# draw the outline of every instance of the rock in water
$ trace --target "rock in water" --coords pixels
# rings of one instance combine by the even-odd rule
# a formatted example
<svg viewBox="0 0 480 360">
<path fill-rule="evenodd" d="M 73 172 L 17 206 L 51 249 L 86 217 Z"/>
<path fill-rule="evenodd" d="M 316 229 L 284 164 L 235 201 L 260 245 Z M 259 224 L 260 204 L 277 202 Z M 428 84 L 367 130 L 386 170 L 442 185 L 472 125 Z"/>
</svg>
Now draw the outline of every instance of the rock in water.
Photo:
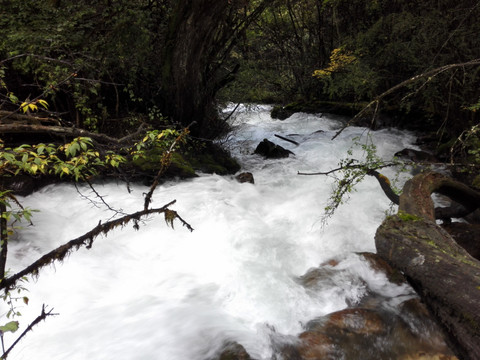
<svg viewBox="0 0 480 360">
<path fill-rule="evenodd" d="M 293 154 L 294 153 L 266 139 L 264 139 L 257 147 L 254 153 L 257 154 L 264 156 L 267 158 L 283 158 L 287 157 L 291 154 Z"/>
<path fill-rule="evenodd" d="M 235 176 L 235 178 L 238 182 L 243 183 L 249 183 L 254 184 L 254 178 L 252 173 L 250 172 L 243 172 Z"/>
</svg>

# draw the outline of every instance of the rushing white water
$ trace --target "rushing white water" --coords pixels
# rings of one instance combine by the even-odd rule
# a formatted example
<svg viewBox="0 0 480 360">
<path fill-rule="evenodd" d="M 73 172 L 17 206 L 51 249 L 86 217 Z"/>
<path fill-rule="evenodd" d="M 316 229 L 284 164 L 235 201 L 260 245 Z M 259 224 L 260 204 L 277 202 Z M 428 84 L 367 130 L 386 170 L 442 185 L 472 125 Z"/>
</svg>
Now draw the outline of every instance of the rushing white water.
<svg viewBox="0 0 480 360">
<path fill-rule="evenodd" d="M 354 252 L 375 251 L 374 234 L 390 205 L 375 179 L 369 178 L 359 185 L 348 204 L 341 206 L 326 227 L 322 227 L 321 217 L 332 187 L 333 179 L 322 176 L 298 176 L 297 171 L 325 171 L 336 167 L 355 137 L 366 133 L 364 128 L 352 127 L 347 129 L 334 141 L 330 140 L 341 122 L 325 116 L 297 114 L 284 121 L 272 120 L 266 107 L 241 112 L 234 121 L 228 145 L 242 164 L 242 170 L 253 172 L 255 184 L 241 184 L 229 176 L 205 175 L 186 181 L 164 183 L 155 193 L 153 206 L 159 207 L 176 198 L 174 208 L 195 230 L 191 233 L 177 221 L 174 230 L 168 227 L 161 216 L 152 216 L 136 231 L 129 226 L 97 239 L 92 248 L 72 253 L 64 262 L 42 270 L 38 279 L 27 284 L 30 303 L 20 308 L 23 328 L 40 313 L 42 304 L 46 304 L 59 314 L 38 325 L 13 351 L 10 359 L 129 359 L 204 360 L 213 355 L 227 339 L 239 342 L 257 359 L 270 359 L 272 337 L 294 335 L 302 331 L 302 325 L 314 318 L 346 307 L 348 303 L 359 301 L 369 288 L 392 299 L 392 304 L 411 294 L 411 289 L 389 284 L 384 275 L 376 273 Z M 84 233 L 113 215 L 103 207 L 97 208 L 80 196 L 72 185 L 53 185 L 20 200 L 24 205 L 41 211 L 34 216 L 34 225 L 21 229 L 11 244 L 9 266 L 15 272 L 51 249 Z M 143 206 L 143 194 L 149 189 L 138 184 L 129 195 L 124 184 L 97 185 L 97 190 L 111 206 L 127 212 L 139 211 Z M 414 137 L 410 134 L 394 130 L 383 130 L 372 133 L 380 155 L 387 160 L 397 151 L 412 144 Z M 309 270 L 332 258 L 340 260 L 336 275 L 316 288 L 308 290 L 295 280 Z M 252 154 L 257 144 L 265 137 L 296 153 L 287 159 L 267 160 Z M 289 135 L 299 143 L 299 147 L 275 138 L 274 134 Z M 86 186 L 80 190 L 93 198 Z"/>
</svg>

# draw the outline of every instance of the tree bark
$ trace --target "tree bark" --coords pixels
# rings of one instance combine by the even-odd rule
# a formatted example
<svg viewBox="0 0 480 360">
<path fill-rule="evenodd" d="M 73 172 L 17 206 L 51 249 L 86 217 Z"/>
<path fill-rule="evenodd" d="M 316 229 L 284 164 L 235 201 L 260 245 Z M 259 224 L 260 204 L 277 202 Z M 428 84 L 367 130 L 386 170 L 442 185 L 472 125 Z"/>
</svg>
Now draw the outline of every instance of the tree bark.
<svg viewBox="0 0 480 360">
<path fill-rule="evenodd" d="M 220 88 L 233 79 L 234 70 L 229 71 L 224 68 L 226 58 L 244 29 L 272 0 L 261 0 L 247 15 L 248 1 L 240 0 L 223 1 L 211 0 L 178 0 L 176 7 L 172 13 L 169 23 L 162 56 L 162 67 L 161 92 L 164 103 L 162 107 L 163 113 L 185 126 L 195 121 L 196 125 L 191 129 L 194 135 L 205 137 L 215 137 L 219 123 L 214 101 L 215 95 Z"/>
<path fill-rule="evenodd" d="M 427 172 L 416 176 L 405 184 L 400 200 L 399 213 L 386 219 L 377 231 L 375 238 L 378 254 L 396 268 L 402 271 L 444 328 L 454 349 L 461 359 L 480 359 L 480 261 L 469 254 L 466 250 L 456 243 L 452 237 L 435 222 L 435 210 L 430 194 L 436 192 L 447 195 L 467 208 L 477 207 L 480 202 L 480 194 L 466 186 L 438 173 Z"/>
</svg>

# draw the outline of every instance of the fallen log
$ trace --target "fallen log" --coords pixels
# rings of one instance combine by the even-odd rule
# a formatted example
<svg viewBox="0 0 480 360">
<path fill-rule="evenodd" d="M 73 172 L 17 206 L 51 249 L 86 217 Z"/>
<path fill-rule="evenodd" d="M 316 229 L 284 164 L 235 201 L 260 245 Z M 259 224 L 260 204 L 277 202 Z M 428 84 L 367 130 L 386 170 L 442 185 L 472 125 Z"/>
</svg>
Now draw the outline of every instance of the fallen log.
<svg viewBox="0 0 480 360">
<path fill-rule="evenodd" d="M 145 130 L 145 126 L 143 124 L 139 126 L 138 130 L 131 134 L 127 135 L 120 139 L 111 137 L 105 134 L 91 132 L 86 130 L 73 127 L 51 126 L 47 126 L 39 124 L 32 124 L 13 123 L 9 124 L 0 124 L 0 134 L 7 134 L 11 133 L 22 134 L 48 134 L 53 136 L 62 137 L 66 136 L 71 137 L 89 137 L 98 142 L 106 144 L 111 144 L 116 145 L 123 144 L 133 139 L 141 134 Z"/>
<path fill-rule="evenodd" d="M 294 144 L 298 146 L 299 144 L 299 143 L 295 141 L 279 135 L 278 134 L 274 134 L 274 136 L 283 140 Z"/>
<path fill-rule="evenodd" d="M 430 195 L 435 192 L 448 196 L 468 209 L 476 207 L 480 204 L 480 194 L 464 185 L 438 173 L 428 172 L 416 176 L 405 184 L 400 200 L 398 215 L 388 217 L 377 230 L 375 241 L 378 254 L 394 267 L 401 270 L 443 327 L 453 348 L 460 359 L 480 359 L 480 261 L 474 257 L 457 243 L 450 235 L 435 222 L 435 208 Z"/>
<path fill-rule="evenodd" d="M 41 125 L 48 125 L 50 124 L 60 126 L 61 124 L 59 120 L 54 118 L 46 117 L 42 117 L 29 114 L 19 114 L 15 112 L 11 112 L 3 110 L 0 110 L 0 124 L 10 124 L 15 123 Z"/>
</svg>

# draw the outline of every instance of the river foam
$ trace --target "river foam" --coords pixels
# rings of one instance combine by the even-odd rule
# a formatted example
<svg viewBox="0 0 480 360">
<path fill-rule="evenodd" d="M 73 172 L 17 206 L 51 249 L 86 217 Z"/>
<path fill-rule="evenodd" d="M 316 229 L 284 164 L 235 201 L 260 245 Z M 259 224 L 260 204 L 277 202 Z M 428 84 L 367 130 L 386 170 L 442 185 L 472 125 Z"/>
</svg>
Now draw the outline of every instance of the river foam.
<svg viewBox="0 0 480 360">
<path fill-rule="evenodd" d="M 233 177 L 203 174 L 196 179 L 166 182 L 155 191 L 153 206 L 161 206 L 175 199 L 176 203 L 173 207 L 195 230 L 191 233 L 177 221 L 174 229 L 169 228 L 161 216 L 153 216 L 141 223 L 139 232 L 128 226 L 98 238 L 90 250 L 82 249 L 73 253 L 63 262 L 42 270 L 39 277 L 28 284 L 30 304 L 20 308 L 23 329 L 39 312 L 44 303 L 60 314 L 38 325 L 13 351 L 11 359 L 131 359 L 204 360 L 213 355 L 225 341 L 238 341 L 256 359 L 269 359 L 272 352 L 272 337 L 297 335 L 311 319 L 345 308 L 348 303 L 359 301 L 369 287 L 393 299 L 411 295 L 411 289 L 389 283 L 384 276 L 375 272 L 354 252 L 375 251 L 374 234 L 390 205 L 374 178 L 366 178 L 352 195 L 348 204 L 341 206 L 326 227 L 322 227 L 322 214 L 333 185 L 333 178 L 297 175 L 297 171 L 325 171 L 336 167 L 356 136 L 366 135 L 366 128 L 348 127 L 335 141 L 330 140 L 343 121 L 326 115 L 296 114 L 283 121 L 270 119 L 268 106 L 242 110 L 232 121 L 233 129 L 226 144 L 242 165 L 242 170 L 253 172 L 255 184 L 238 183 Z M 49 186 L 21 200 L 24 205 L 41 211 L 33 217 L 34 224 L 19 231 L 11 245 L 9 267 L 15 272 L 57 246 L 84 233 L 113 215 L 103 207 L 97 207 L 80 196 L 74 186 L 62 184 Z M 97 190 L 112 207 L 128 212 L 139 211 L 143 206 L 143 195 L 149 188 L 135 184 L 129 194 L 124 184 L 108 183 L 96 185 Z M 383 130 L 371 133 L 382 158 L 390 159 L 394 153 L 412 144 L 414 138 L 411 134 L 394 130 Z M 314 289 L 307 289 L 297 281 L 298 277 L 332 258 L 339 260 L 339 274 Z M 266 160 L 251 153 L 264 137 L 292 151 L 295 155 L 286 159 Z M 299 141 L 299 146 L 277 139 L 275 133 Z M 81 194 L 93 197 L 88 188 L 80 186 Z"/>
</svg>

